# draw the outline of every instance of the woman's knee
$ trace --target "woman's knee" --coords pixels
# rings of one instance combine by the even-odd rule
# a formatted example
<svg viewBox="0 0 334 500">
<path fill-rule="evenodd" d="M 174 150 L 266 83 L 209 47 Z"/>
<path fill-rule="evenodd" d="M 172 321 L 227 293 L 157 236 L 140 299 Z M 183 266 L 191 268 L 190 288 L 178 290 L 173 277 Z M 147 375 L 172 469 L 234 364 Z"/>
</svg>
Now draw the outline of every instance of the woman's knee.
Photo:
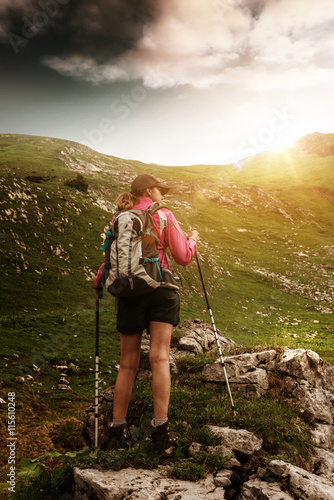
<svg viewBox="0 0 334 500">
<path fill-rule="evenodd" d="M 159 351 L 150 351 L 149 357 L 151 368 L 155 366 L 167 363 L 169 364 L 169 352 Z"/>
<path fill-rule="evenodd" d="M 139 357 L 134 357 L 131 359 L 126 358 L 124 359 L 123 360 L 121 356 L 120 365 L 120 369 L 126 372 L 131 373 L 135 373 L 137 372 L 139 367 L 139 363 L 140 357 L 138 356 Z"/>
</svg>

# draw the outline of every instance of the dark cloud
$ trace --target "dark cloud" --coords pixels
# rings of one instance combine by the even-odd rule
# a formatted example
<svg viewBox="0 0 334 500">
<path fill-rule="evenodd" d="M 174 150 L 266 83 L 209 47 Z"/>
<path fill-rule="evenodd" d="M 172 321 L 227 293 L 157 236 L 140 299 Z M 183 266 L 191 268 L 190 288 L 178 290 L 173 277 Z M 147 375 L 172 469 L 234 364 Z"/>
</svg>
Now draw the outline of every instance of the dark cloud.
<svg viewBox="0 0 334 500">
<path fill-rule="evenodd" d="M 160 1 L 154 0 L 34 0 L 30 1 L 22 0 L 14 0 L 10 3 L 5 0 L 0 9 L 1 16 L 0 31 L 1 42 L 17 52 L 26 49 L 29 54 L 38 57 L 67 54 L 79 52 L 82 56 L 93 57 L 98 64 L 117 56 L 133 48 L 141 37 L 144 26 L 152 22 L 158 17 Z"/>
</svg>

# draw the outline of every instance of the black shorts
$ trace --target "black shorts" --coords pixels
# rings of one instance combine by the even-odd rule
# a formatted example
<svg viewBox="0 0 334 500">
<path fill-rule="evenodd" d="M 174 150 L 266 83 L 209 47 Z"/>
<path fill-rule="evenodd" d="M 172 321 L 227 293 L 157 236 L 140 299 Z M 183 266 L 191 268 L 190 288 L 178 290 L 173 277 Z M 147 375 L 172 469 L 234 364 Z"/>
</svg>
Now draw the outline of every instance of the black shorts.
<svg viewBox="0 0 334 500">
<path fill-rule="evenodd" d="M 147 329 L 151 321 L 161 322 L 171 324 L 175 327 L 179 322 L 180 300 L 177 292 L 167 288 L 159 287 L 151 292 L 142 296 L 127 298 L 118 298 L 117 329 L 121 334 L 129 334 L 141 331 Z"/>
</svg>

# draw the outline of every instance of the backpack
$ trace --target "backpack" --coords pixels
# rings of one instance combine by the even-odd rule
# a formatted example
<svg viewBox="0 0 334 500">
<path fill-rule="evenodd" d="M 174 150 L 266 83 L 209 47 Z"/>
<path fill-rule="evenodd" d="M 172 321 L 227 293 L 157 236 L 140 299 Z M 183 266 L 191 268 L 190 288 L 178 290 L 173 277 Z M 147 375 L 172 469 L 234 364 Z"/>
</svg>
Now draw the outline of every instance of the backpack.
<svg viewBox="0 0 334 500">
<path fill-rule="evenodd" d="M 115 215 L 111 228 L 107 231 L 104 245 L 102 249 L 105 253 L 105 263 L 102 275 L 102 284 L 106 285 L 107 290 L 115 297 L 132 297 L 146 294 L 161 286 L 171 288 L 175 290 L 179 290 L 178 279 L 169 269 L 160 267 L 158 245 L 160 241 L 152 217 L 155 212 L 162 208 L 158 203 L 154 203 L 145 210 L 135 209 L 122 212 Z M 166 259 L 170 262 L 166 249 L 162 262 Z"/>
</svg>

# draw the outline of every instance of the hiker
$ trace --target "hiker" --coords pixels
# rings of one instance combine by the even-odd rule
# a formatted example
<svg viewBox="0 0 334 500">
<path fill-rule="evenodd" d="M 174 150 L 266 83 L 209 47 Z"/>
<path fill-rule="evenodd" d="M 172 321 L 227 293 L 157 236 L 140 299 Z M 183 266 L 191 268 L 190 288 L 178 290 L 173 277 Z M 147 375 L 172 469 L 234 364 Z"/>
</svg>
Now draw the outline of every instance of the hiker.
<svg viewBox="0 0 334 500">
<path fill-rule="evenodd" d="M 126 423 L 126 416 L 135 378 L 139 365 L 142 332 L 146 329 L 150 336 L 150 362 L 152 373 L 152 386 L 154 409 L 154 418 L 151 423 L 151 434 L 155 449 L 160 452 L 170 453 L 176 440 L 176 434 L 169 431 L 168 409 L 170 396 L 171 379 L 169 361 L 169 354 L 172 330 L 179 322 L 180 300 L 176 290 L 160 286 L 149 293 L 134 297 L 121 297 L 117 299 L 117 329 L 120 334 L 120 343 L 121 351 L 120 366 L 114 390 L 113 421 L 110 430 L 110 447 L 123 446 L 128 434 Z M 188 227 L 188 240 L 185 236 L 171 211 L 165 207 L 153 213 L 153 222 L 159 238 L 158 246 L 160 267 L 170 269 L 171 263 L 165 252 L 168 247 L 177 265 L 187 266 L 191 261 L 195 253 L 199 239 L 199 232 Z M 154 176 L 147 174 L 139 174 L 131 184 L 131 192 L 124 193 L 117 198 L 117 207 L 120 212 L 132 209 L 145 210 L 155 202 L 160 204 L 171 187 L 158 181 Z M 103 264 L 96 277 L 91 279 L 91 287 L 98 289 L 101 285 Z"/>
</svg>

